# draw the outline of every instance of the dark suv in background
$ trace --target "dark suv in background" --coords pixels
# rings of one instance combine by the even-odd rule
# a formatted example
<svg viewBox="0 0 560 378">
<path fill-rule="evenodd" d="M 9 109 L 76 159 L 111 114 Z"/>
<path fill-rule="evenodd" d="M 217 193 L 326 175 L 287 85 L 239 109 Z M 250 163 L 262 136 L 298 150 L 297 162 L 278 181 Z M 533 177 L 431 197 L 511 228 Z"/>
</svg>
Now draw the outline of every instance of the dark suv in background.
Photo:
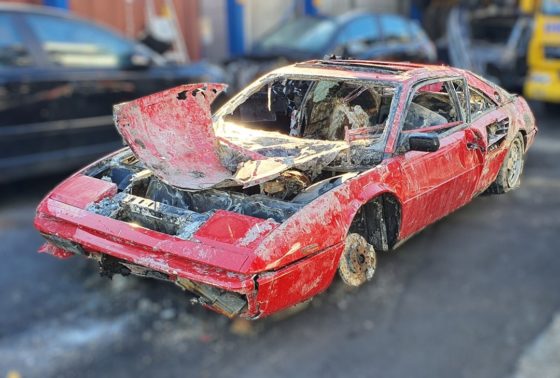
<svg viewBox="0 0 560 378">
<path fill-rule="evenodd" d="M 112 105 L 184 83 L 195 82 L 224 82 L 222 68 L 205 63 L 178 65 L 169 62 L 151 50 L 108 29 L 55 9 L 1 4 L 0 12 L 0 183 L 37 174 L 73 168 L 113 150 L 122 143 L 112 123 Z"/>
</svg>

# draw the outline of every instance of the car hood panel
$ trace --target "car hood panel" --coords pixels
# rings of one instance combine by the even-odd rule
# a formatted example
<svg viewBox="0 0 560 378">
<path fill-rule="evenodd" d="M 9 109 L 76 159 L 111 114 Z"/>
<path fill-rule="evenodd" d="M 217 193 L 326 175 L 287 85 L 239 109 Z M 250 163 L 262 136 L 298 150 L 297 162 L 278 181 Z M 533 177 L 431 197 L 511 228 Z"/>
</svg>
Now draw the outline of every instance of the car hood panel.
<svg viewBox="0 0 560 378">
<path fill-rule="evenodd" d="M 114 114 L 116 127 L 135 155 L 163 181 L 180 188 L 199 189 L 208 188 L 231 177 L 231 172 L 224 167 L 219 158 L 217 150 L 219 142 L 213 130 L 210 106 L 213 101 L 227 86 L 221 84 L 193 84 L 178 87 L 114 106 Z"/>
</svg>

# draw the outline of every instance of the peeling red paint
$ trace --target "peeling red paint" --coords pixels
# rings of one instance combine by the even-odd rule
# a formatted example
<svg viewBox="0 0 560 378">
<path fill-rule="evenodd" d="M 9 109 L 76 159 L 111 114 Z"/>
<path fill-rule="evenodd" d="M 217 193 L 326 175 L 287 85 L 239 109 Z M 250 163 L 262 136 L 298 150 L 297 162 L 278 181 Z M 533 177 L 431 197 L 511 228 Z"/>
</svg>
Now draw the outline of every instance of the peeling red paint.
<svg viewBox="0 0 560 378">
<path fill-rule="evenodd" d="M 217 84 L 189 84 L 115 106 L 114 111 L 117 129 L 134 152 L 156 175 L 166 182 L 183 188 L 202 189 L 229 178 L 231 174 L 221 163 L 217 153 L 218 141 L 213 130 L 211 117 L 210 106 L 214 99 L 225 89 L 225 85 Z"/>
</svg>

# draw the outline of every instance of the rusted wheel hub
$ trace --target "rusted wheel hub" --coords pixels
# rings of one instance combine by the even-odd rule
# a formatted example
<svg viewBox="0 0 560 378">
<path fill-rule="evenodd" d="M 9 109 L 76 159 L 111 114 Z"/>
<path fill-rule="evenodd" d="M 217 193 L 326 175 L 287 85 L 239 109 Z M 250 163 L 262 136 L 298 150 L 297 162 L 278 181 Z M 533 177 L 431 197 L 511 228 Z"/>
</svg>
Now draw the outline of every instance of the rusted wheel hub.
<svg viewBox="0 0 560 378">
<path fill-rule="evenodd" d="M 353 233 L 347 236 L 345 244 L 345 249 L 341 257 L 339 264 L 339 273 L 343 281 L 350 286 L 359 286 L 368 281 L 373 277 L 376 266 L 376 256 L 374 248 L 359 234 Z"/>
</svg>

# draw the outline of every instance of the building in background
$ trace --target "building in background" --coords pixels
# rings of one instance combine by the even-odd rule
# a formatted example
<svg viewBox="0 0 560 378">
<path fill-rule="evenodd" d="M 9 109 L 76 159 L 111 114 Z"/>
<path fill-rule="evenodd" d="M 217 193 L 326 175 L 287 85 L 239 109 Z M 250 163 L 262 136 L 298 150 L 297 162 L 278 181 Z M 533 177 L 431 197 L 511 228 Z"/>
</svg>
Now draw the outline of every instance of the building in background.
<svg viewBox="0 0 560 378">
<path fill-rule="evenodd" d="M 268 31 L 285 20 L 300 14 L 311 13 L 337 14 L 357 8 L 380 12 L 409 14 L 410 0 L 288 0 L 173 0 L 178 26 L 185 44 L 188 57 L 192 60 L 203 58 L 219 61 L 227 58 L 233 53 L 240 53 Z M 11 2 L 26 4 L 55 6 L 67 9 L 85 18 L 104 24 L 120 31 L 131 38 L 140 38 L 145 30 L 148 0 L 98 0 L 94 1 L 72 0 L 7 0 Z M 166 0 L 153 0 L 157 14 L 165 13 Z"/>
<path fill-rule="evenodd" d="M 136 39 L 141 38 L 146 26 L 146 17 L 149 0 L 97 0 L 93 1 L 73 0 L 9 0 L 4 2 L 37 5 L 46 5 L 66 9 L 82 17 L 110 27 L 119 31 L 128 37 Z M 172 0 L 178 23 L 178 28 L 186 46 L 187 56 L 194 61 L 201 59 L 201 42 L 199 22 L 199 4 L 203 2 L 198 0 Z M 153 0 L 156 13 L 165 13 L 166 0 Z"/>
</svg>

